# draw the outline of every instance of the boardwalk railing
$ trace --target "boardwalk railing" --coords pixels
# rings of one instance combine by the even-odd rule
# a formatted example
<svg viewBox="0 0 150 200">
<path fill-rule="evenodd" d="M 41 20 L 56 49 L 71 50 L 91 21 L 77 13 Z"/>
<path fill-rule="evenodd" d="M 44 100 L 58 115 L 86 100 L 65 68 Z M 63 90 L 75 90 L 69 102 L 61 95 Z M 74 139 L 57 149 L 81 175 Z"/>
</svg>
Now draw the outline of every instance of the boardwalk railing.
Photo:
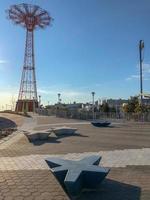
<svg viewBox="0 0 150 200">
<path fill-rule="evenodd" d="M 119 113 L 113 112 L 109 113 L 111 112 L 106 113 L 102 112 L 95 112 L 94 115 L 94 119 L 98 119 L 113 120 L 120 120 L 137 121 L 150 122 L 150 112 L 140 113 L 129 113 L 117 112 Z M 42 109 L 37 109 L 36 112 L 40 115 L 50 116 L 54 115 L 57 117 L 67 118 L 72 119 L 89 120 L 91 120 L 93 119 L 93 115 L 92 111 L 74 111 L 58 110 Z"/>
</svg>

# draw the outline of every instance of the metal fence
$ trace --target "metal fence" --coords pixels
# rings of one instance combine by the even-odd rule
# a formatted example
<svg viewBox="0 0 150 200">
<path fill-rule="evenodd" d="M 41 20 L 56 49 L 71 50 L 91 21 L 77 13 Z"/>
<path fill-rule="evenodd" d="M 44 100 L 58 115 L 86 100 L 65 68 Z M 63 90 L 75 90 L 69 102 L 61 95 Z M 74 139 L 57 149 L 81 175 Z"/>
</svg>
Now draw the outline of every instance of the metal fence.
<svg viewBox="0 0 150 200">
<path fill-rule="evenodd" d="M 95 112 L 94 115 L 94 119 L 102 119 L 116 121 L 114 120 L 120 121 L 118 120 L 125 121 L 137 121 L 150 122 L 150 112 L 142 113 L 131 113 L 115 112 L 109 113 L 111 112 L 106 113 L 102 112 Z M 42 109 L 37 109 L 36 112 L 40 115 L 50 116 L 54 115 L 57 117 L 73 119 L 87 120 L 91 120 L 93 119 L 93 115 L 92 111 L 74 111 L 58 110 Z"/>
</svg>

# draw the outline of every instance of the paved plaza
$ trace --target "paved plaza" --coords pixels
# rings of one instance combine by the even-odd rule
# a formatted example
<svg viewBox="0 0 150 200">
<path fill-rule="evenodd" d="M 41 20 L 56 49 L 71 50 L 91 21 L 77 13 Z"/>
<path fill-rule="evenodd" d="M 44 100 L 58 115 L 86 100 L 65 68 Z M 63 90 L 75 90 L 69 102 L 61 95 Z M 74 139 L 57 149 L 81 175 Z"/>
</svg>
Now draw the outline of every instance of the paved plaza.
<svg viewBox="0 0 150 200">
<path fill-rule="evenodd" d="M 53 200 L 57 199 L 64 200 L 71 199 L 64 191 L 50 171 L 45 161 L 45 159 L 51 156 L 56 157 L 60 157 L 68 159 L 78 160 L 88 155 L 101 155 L 102 157 L 101 166 L 111 168 L 111 170 L 105 181 L 101 185 L 100 189 L 91 191 L 85 190 L 75 199 L 80 200 L 101 200 L 150 200 L 150 123 L 120 122 L 112 123 L 112 127 L 102 128 L 93 127 L 89 122 L 70 119 L 57 118 L 52 116 L 48 117 L 35 115 L 31 118 L 28 118 L 6 114 L 2 117 L 6 117 L 14 121 L 18 126 L 18 131 L 14 133 L 7 139 L 1 140 L 0 147 L 0 199 L 6 200 L 27 199 Z M 77 133 L 72 136 L 63 136 L 57 137 L 52 133 L 47 141 L 35 141 L 34 143 L 30 143 L 22 131 L 41 130 L 50 129 L 50 128 L 62 126 L 63 125 L 73 127 L 78 129 Z"/>
</svg>

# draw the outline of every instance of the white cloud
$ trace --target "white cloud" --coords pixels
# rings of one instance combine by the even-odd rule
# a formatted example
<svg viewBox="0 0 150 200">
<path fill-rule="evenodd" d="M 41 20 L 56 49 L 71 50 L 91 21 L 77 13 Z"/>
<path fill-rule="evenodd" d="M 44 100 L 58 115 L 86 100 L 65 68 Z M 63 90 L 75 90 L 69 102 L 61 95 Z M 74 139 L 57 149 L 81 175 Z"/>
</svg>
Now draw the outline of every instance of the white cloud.
<svg viewBox="0 0 150 200">
<path fill-rule="evenodd" d="M 0 59 L 0 64 L 4 64 L 9 63 L 7 62 L 9 61 L 5 60 Z"/>
<path fill-rule="evenodd" d="M 48 95 L 49 94 L 53 94 L 52 91 L 51 92 L 48 88 L 47 90 L 45 89 L 38 89 L 38 93 Z"/>
<path fill-rule="evenodd" d="M 97 83 L 96 82 L 95 87 L 101 87 L 103 85 L 99 83 Z"/>
<path fill-rule="evenodd" d="M 131 77 L 128 77 L 124 80 L 129 81 L 131 80 Z"/>
<path fill-rule="evenodd" d="M 150 80 L 150 64 L 148 63 L 143 63 L 143 80 L 146 80 L 144 81 L 149 80 Z M 140 78 L 139 72 L 138 70 L 137 74 L 131 75 L 124 80 L 128 81 L 135 80 L 139 80 Z M 138 63 L 137 68 L 139 71 L 139 65 Z"/>
<path fill-rule="evenodd" d="M 5 66 L 3 66 L 9 62 L 6 60 L 0 59 L 0 69 L 1 71 L 5 70 Z"/>
<path fill-rule="evenodd" d="M 127 82 L 129 80 L 136 80 L 140 78 L 140 76 L 138 75 L 132 75 L 127 78 L 126 77 Z"/>
<path fill-rule="evenodd" d="M 150 74 L 150 64 L 144 63 L 143 65 L 143 69 L 144 73 L 146 73 Z"/>
<path fill-rule="evenodd" d="M 63 95 L 67 97 L 67 96 L 71 97 L 75 97 L 84 95 L 84 93 L 76 91 L 63 91 L 62 94 Z"/>
<path fill-rule="evenodd" d="M 69 89 L 68 90 L 66 89 L 60 89 L 62 90 L 58 89 L 53 90 L 55 89 L 51 89 L 48 87 L 49 88 L 39 89 L 38 88 L 38 93 L 45 95 L 58 95 L 56 94 L 61 93 L 62 96 L 74 97 L 84 95 L 84 93 L 82 92 L 77 91 Z"/>
<path fill-rule="evenodd" d="M 38 89 L 38 95 L 41 95 L 42 97 L 42 103 L 46 105 L 48 101 L 49 102 L 51 103 L 49 104 L 53 104 L 57 102 L 58 101 L 58 97 L 57 94 L 60 93 L 61 95 L 60 99 L 61 98 L 63 103 L 68 103 L 76 101 L 76 102 L 80 102 L 87 101 L 89 97 L 90 94 L 86 91 L 81 89 L 80 87 L 78 88 L 73 88 L 69 85 L 65 85 L 63 88 L 61 84 L 60 87 L 55 85 L 54 87 L 53 85 L 50 87 L 42 87 Z"/>
</svg>

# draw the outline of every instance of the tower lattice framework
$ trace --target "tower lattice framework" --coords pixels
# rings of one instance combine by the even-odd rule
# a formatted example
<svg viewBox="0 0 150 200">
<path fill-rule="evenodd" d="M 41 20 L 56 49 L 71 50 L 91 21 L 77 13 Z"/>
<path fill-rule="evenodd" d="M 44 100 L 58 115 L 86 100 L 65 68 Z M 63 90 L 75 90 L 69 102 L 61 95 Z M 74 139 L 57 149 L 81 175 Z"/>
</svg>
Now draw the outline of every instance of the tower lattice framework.
<svg viewBox="0 0 150 200">
<path fill-rule="evenodd" d="M 34 32 L 32 31 L 27 30 L 26 35 L 26 42 L 25 49 L 24 64 L 22 74 L 21 83 L 19 93 L 18 100 L 28 99 L 38 101 L 37 96 L 36 78 L 35 74 L 35 70 L 34 53 L 34 35 L 33 37 Z"/>
<path fill-rule="evenodd" d="M 44 28 L 48 25 L 49 25 L 52 19 L 49 15 L 48 12 L 42 9 L 38 6 L 29 4 L 18 4 L 20 5 L 15 5 L 11 6 L 8 12 L 9 19 L 13 20 L 14 23 L 22 26 L 26 28 L 26 40 L 25 49 L 24 62 L 21 81 L 19 93 L 18 98 L 18 100 L 16 104 L 16 111 L 21 112 L 26 111 L 33 112 L 38 105 L 37 89 L 36 80 L 35 69 L 34 48 L 34 30 L 38 28 Z"/>
</svg>

